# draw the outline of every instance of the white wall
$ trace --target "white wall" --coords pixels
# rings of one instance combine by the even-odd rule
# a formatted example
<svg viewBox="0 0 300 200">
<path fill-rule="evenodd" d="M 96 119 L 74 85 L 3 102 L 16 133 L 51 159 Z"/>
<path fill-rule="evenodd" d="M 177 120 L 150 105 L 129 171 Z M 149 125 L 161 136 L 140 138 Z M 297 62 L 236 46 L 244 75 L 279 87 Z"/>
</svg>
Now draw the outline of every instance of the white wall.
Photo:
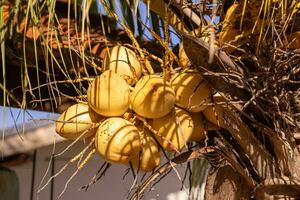
<svg viewBox="0 0 300 200">
<path fill-rule="evenodd" d="M 132 184 L 133 180 L 132 175 L 129 173 L 123 181 L 122 178 L 125 173 L 126 167 L 119 165 L 113 165 L 108 171 L 105 177 L 90 188 L 87 192 L 79 191 L 77 190 L 82 186 L 87 184 L 103 162 L 96 154 L 89 163 L 79 173 L 71 182 L 61 199 L 66 200 L 113 200 L 126 199 L 127 193 Z M 173 171 L 168 176 L 155 186 L 153 190 L 147 192 L 144 199 L 148 200 L 152 199 L 156 199 L 180 200 L 185 199 L 185 193 L 181 191 L 179 195 L 169 194 L 179 192 L 181 185 L 181 183 Z M 21 196 L 20 200 L 30 200 L 31 175 L 32 163 L 28 162 L 20 166 L 13 168 L 19 176 L 20 184 L 20 192 Z M 38 150 L 36 167 L 35 192 L 36 193 L 39 184 L 47 168 L 50 156 L 52 151 L 52 147 L 46 147 Z M 61 175 L 55 179 L 55 190 L 54 199 L 56 199 L 62 190 L 67 179 L 71 176 L 75 169 L 74 166 L 70 167 Z M 65 154 L 56 159 L 56 171 L 58 171 L 67 161 L 84 147 L 82 144 L 78 144 Z M 39 194 L 39 200 L 50 200 L 50 188 L 49 186 Z M 56 152 L 59 152 L 67 146 L 67 142 L 56 145 Z M 184 166 L 179 166 L 178 169 L 182 178 L 183 177 L 184 171 Z M 49 178 L 49 173 L 46 179 L 47 181 Z"/>
</svg>

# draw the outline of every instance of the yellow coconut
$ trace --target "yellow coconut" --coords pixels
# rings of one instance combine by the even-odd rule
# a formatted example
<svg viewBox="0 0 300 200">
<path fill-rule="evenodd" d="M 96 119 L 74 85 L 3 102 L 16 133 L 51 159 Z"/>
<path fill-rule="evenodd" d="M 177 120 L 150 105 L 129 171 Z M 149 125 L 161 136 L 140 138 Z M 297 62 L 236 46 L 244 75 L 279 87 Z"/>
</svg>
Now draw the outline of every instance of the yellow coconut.
<svg viewBox="0 0 300 200">
<path fill-rule="evenodd" d="M 159 147 L 157 143 L 153 137 L 151 135 L 148 130 L 144 129 L 141 134 L 141 146 L 140 153 L 139 157 L 135 157 L 132 161 L 133 166 L 135 169 L 139 169 L 145 172 L 151 171 L 157 167 L 160 163 L 160 154 Z"/>
<path fill-rule="evenodd" d="M 126 80 L 131 85 L 137 82 L 137 80 L 141 77 L 142 73 L 142 66 L 139 61 L 135 53 L 135 52 L 130 49 L 120 45 L 117 45 L 110 49 L 109 53 L 106 53 L 106 55 L 104 61 L 104 70 L 110 70 L 116 73 Z"/>
<path fill-rule="evenodd" d="M 190 113 L 191 116 L 194 124 L 194 130 L 190 138 L 190 141 L 194 141 L 196 142 L 201 141 L 205 139 L 207 132 L 206 122 L 207 123 L 205 118 L 203 117 L 201 113 Z"/>
<path fill-rule="evenodd" d="M 157 75 L 146 75 L 141 78 L 137 83 L 131 95 L 131 106 L 134 111 L 138 114 L 146 118 L 158 118 L 162 117 L 166 115 L 174 108 L 175 102 L 175 94 L 173 90 L 169 85 L 169 82 L 166 81 L 161 77 Z"/>
<path fill-rule="evenodd" d="M 95 145 L 97 150 L 101 157 L 110 162 L 113 162 L 126 164 L 135 157 L 139 155 L 140 145 L 140 137 L 138 129 L 130 122 L 122 118 L 113 117 L 107 119 L 101 124 L 97 130 L 95 141 Z"/>
<path fill-rule="evenodd" d="M 261 1 L 254 1 L 246 3 L 246 8 L 244 14 L 243 11 L 244 3 L 238 2 L 237 1 L 232 5 L 230 6 L 226 13 L 225 17 L 223 21 L 222 29 L 219 35 L 219 40 L 224 44 L 229 43 L 234 46 L 240 46 L 249 42 L 249 36 L 250 34 L 257 39 L 262 30 L 264 25 L 269 24 L 258 16 L 262 5 Z M 233 53 L 237 49 L 229 45 L 230 46 L 225 46 L 224 50 L 229 53 Z M 243 20 L 242 22 L 241 24 L 241 20 Z M 253 45 L 253 41 L 252 42 Z"/>
<path fill-rule="evenodd" d="M 238 21 L 241 17 L 241 7 L 240 3 L 237 2 L 232 5 L 229 8 L 226 13 L 223 26 L 222 25 L 222 30 L 219 37 L 220 41 L 225 42 L 229 42 L 233 40 L 238 35 L 242 34 L 242 31 L 237 27 L 234 26 L 237 24 L 234 24 L 240 21 Z"/>
<path fill-rule="evenodd" d="M 212 29 L 214 28 L 209 28 L 206 26 L 202 26 L 202 28 L 199 28 L 189 32 L 189 34 L 198 38 L 204 41 L 205 42 L 209 43 L 210 41 L 210 37 L 211 31 L 216 31 Z M 185 51 L 184 48 L 183 42 L 181 42 L 179 46 L 179 51 L 178 56 L 179 62 L 182 68 L 186 69 L 187 68 L 191 68 L 192 66 L 192 64 Z M 216 44 L 213 46 L 217 47 L 218 45 L 217 46 L 217 41 L 215 41 Z"/>
<path fill-rule="evenodd" d="M 210 102 L 210 97 L 213 91 L 212 90 L 209 86 L 207 82 L 203 79 L 200 73 L 195 70 L 189 70 L 182 73 L 177 74 L 173 77 L 171 81 L 171 85 L 175 92 L 176 96 L 176 105 L 177 105 L 188 110 L 192 112 L 199 112 L 206 108 L 206 104 Z"/>
<path fill-rule="evenodd" d="M 214 105 L 208 106 L 204 111 L 203 109 L 203 113 L 206 119 L 212 123 L 220 127 L 221 127 L 225 128 L 224 124 L 223 113 L 223 109 L 221 104 L 219 103 L 223 103 L 226 102 L 224 98 L 219 94 L 218 93 L 213 96 L 213 101 Z"/>
<path fill-rule="evenodd" d="M 179 46 L 179 52 L 178 56 L 179 62 L 181 65 L 181 67 L 185 69 L 185 68 L 189 68 L 193 65 L 192 64 L 186 53 L 184 49 L 183 43 L 181 42 Z"/>
<path fill-rule="evenodd" d="M 81 136 L 82 138 L 86 138 L 91 136 L 95 133 L 95 129 L 92 129 L 92 122 L 91 118 L 89 114 L 89 108 L 87 105 L 83 104 L 76 104 L 71 106 L 65 111 L 61 114 L 56 123 L 56 132 L 61 136 L 68 139 L 75 139 Z"/>
<path fill-rule="evenodd" d="M 175 107 L 172 112 L 168 114 L 168 115 L 158 119 L 154 119 L 152 123 L 153 129 L 157 131 L 155 135 L 156 138 L 159 142 L 163 148 L 169 151 L 181 151 L 185 146 L 190 139 L 190 138 L 193 133 L 194 129 L 194 124 L 192 118 L 189 113 L 184 110 L 180 108 Z"/>
<path fill-rule="evenodd" d="M 114 116 L 120 116 L 124 114 L 128 110 L 129 106 L 129 97 L 130 93 L 129 86 L 124 79 L 115 73 L 111 71 L 104 71 L 100 76 L 96 77 L 90 85 L 88 89 L 87 95 L 88 101 L 89 106 L 97 113 L 103 116 L 109 117 Z"/>
</svg>

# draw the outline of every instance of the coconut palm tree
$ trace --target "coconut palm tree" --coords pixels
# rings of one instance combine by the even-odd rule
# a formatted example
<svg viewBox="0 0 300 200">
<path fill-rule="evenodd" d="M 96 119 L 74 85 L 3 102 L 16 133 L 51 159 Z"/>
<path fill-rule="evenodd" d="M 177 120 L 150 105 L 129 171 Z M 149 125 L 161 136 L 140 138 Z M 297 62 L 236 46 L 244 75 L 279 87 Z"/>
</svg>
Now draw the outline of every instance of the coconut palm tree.
<svg viewBox="0 0 300 200">
<path fill-rule="evenodd" d="M 187 173 L 190 173 L 190 199 L 200 199 L 199 189 L 203 189 L 206 199 L 300 199 L 300 172 L 299 139 L 298 135 L 300 119 L 299 67 L 300 59 L 300 4 L 295 0 L 246 0 L 214 0 L 210 1 L 172 0 L 129 0 L 69 1 L 65 0 L 49 1 L 41 1 L 22 0 L 1 2 L 0 12 L 2 76 L 0 86 L 2 90 L 0 103 L 5 106 L 17 106 L 24 109 L 31 108 L 56 112 L 61 112 L 76 102 L 87 102 L 86 94 L 89 82 L 96 76 L 103 72 L 104 57 L 113 45 L 122 44 L 135 52 L 146 74 L 155 72 L 169 81 L 174 73 L 192 69 L 198 71 L 213 92 L 207 100 L 206 109 L 202 113 L 210 123 L 204 129 L 206 135 L 204 139 L 188 145 L 183 152 L 178 152 L 168 158 L 167 162 L 153 171 L 131 195 L 130 199 L 140 199 L 145 191 L 163 177 L 178 164 L 187 163 Z M 148 121 L 140 117 L 135 117 L 152 132 L 152 128 Z M 180 45 L 174 42 L 180 40 Z"/>
</svg>

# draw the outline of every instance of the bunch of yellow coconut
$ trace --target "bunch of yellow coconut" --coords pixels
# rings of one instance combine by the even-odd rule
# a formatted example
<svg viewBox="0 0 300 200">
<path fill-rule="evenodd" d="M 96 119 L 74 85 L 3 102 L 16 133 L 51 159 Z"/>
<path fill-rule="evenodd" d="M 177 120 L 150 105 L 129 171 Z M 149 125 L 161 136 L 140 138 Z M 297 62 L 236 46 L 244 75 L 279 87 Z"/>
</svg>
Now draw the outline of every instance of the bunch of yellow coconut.
<svg viewBox="0 0 300 200">
<path fill-rule="evenodd" d="M 144 74 L 142 66 L 134 51 L 126 47 L 118 45 L 110 49 L 106 55 L 103 64 L 104 72 L 90 83 L 87 93 L 87 104 L 77 104 L 70 107 L 60 116 L 56 124 L 56 133 L 68 139 L 95 138 L 95 147 L 100 156 L 108 162 L 127 164 L 131 163 L 134 168 L 144 171 L 151 171 L 160 164 L 160 148 L 172 152 L 181 152 L 190 142 L 205 140 L 206 126 L 209 123 L 222 127 L 222 109 L 221 105 L 211 106 L 212 101 L 223 101 L 219 96 L 213 96 L 212 90 L 197 71 L 192 69 L 185 69 L 181 72 L 174 74 L 170 81 L 165 80 L 163 76 L 156 74 Z"/>
</svg>

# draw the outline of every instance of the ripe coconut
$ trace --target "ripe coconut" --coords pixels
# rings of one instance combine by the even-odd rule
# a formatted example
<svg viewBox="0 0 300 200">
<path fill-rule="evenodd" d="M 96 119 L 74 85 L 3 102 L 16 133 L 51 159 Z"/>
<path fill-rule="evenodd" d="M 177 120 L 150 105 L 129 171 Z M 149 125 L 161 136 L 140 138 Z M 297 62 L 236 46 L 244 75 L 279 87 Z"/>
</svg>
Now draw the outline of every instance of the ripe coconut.
<svg viewBox="0 0 300 200">
<path fill-rule="evenodd" d="M 135 169 L 139 169 L 145 172 L 151 171 L 157 167 L 160 163 L 160 156 L 159 147 L 157 143 L 153 137 L 151 135 L 148 130 L 144 129 L 141 133 L 141 146 L 140 153 L 139 157 L 135 157 L 132 161 L 133 166 Z"/>
<path fill-rule="evenodd" d="M 175 107 L 172 112 L 168 114 L 168 115 L 158 119 L 154 119 L 152 123 L 153 129 L 157 131 L 158 132 L 154 135 L 164 149 L 171 151 L 181 151 L 190 139 L 191 135 L 193 134 L 194 128 L 194 124 L 192 118 L 189 113 L 184 110 L 180 108 Z"/>
<path fill-rule="evenodd" d="M 205 118 L 200 114 L 202 113 L 190 113 L 191 116 L 194 124 L 194 130 L 190 138 L 190 141 L 196 141 L 194 142 L 203 141 L 201 140 L 205 139 L 207 133 L 206 124 L 207 123 Z"/>
<path fill-rule="evenodd" d="M 142 74 L 142 66 L 136 56 L 135 52 L 130 49 L 123 46 L 117 45 L 110 49 L 109 53 L 106 53 L 106 55 L 104 61 L 104 70 L 110 70 L 116 73 L 126 80 L 130 85 L 135 84 Z"/>
<path fill-rule="evenodd" d="M 225 128 L 224 123 L 223 114 L 223 110 L 222 105 L 221 105 L 217 103 L 225 102 L 225 99 L 218 93 L 213 96 L 213 103 L 215 103 L 215 105 L 208 106 L 204 111 L 203 109 L 203 113 L 206 119 L 212 123 L 220 127 Z"/>
<path fill-rule="evenodd" d="M 181 65 L 181 67 L 185 69 L 185 68 L 189 68 L 193 65 L 192 64 L 186 53 L 184 49 L 183 43 L 181 42 L 179 46 L 179 52 L 178 56 L 179 62 Z"/>
<path fill-rule="evenodd" d="M 97 113 L 103 116 L 109 117 L 114 116 L 120 116 L 124 114 L 128 110 L 129 104 L 129 97 L 130 93 L 129 86 L 124 79 L 115 73 L 107 70 L 93 80 L 88 89 L 87 95 L 88 101 L 89 106 Z"/>
<path fill-rule="evenodd" d="M 92 123 L 93 123 L 89 114 L 89 108 L 87 105 L 83 104 L 76 104 L 71 106 L 65 111 L 61 114 L 56 123 L 56 132 L 61 136 L 68 139 L 75 139 L 85 132 L 86 132 L 82 137 L 82 138 L 86 138 L 91 136 L 95 133 L 96 129 L 92 127 Z"/>
<path fill-rule="evenodd" d="M 137 114 L 142 116 L 146 118 L 158 118 L 162 117 L 166 115 L 174 108 L 175 102 L 175 94 L 173 90 L 169 85 L 169 82 L 166 81 L 161 77 L 157 75 L 146 75 L 141 78 L 137 83 L 131 95 L 130 99 L 132 108 Z"/>
<path fill-rule="evenodd" d="M 259 15 L 262 5 L 261 1 L 252 1 L 251 3 L 247 3 L 246 8 L 244 14 L 243 11 L 244 3 L 239 2 L 235 1 L 229 8 L 226 13 L 225 17 L 223 21 L 222 29 L 219 35 L 219 41 L 224 44 L 229 43 L 234 46 L 239 46 L 245 44 L 249 42 L 253 43 L 254 42 L 249 40 L 249 36 L 258 38 L 262 30 L 268 23 L 267 21 L 260 18 Z M 229 53 L 233 53 L 236 49 L 236 48 L 226 45 L 228 46 L 223 47 L 225 51 Z M 241 23 L 241 20 L 243 20 L 242 27 L 240 27 Z"/>
<path fill-rule="evenodd" d="M 110 162 L 113 162 L 126 164 L 132 159 L 137 156 L 138 156 L 140 148 L 140 137 L 138 129 L 130 122 L 122 118 L 115 117 L 109 118 L 104 121 L 99 127 L 96 134 L 95 141 L 95 145 L 97 150 L 101 157 Z"/>
<path fill-rule="evenodd" d="M 184 69 L 192 67 L 192 64 L 185 51 L 184 48 L 183 42 L 181 42 L 179 46 L 179 51 L 178 56 L 179 62 L 182 68 L 184 68 Z M 210 29 L 206 27 L 201 28 L 197 29 L 196 29 L 190 32 L 190 34 L 204 41 L 205 42 L 209 43 L 210 41 Z"/>
<path fill-rule="evenodd" d="M 209 98 L 212 94 L 212 90 L 209 86 L 207 82 L 203 79 L 200 73 L 195 70 L 189 70 L 182 73 L 177 74 L 173 77 L 171 81 L 171 85 L 175 92 L 176 96 L 176 105 L 177 105 L 188 110 L 192 112 L 199 112 L 206 108 L 206 104 L 210 102 L 210 98 Z"/>
<path fill-rule="evenodd" d="M 236 36 L 241 34 L 242 32 L 240 29 L 235 27 L 235 24 L 237 20 L 238 22 L 241 16 L 241 7 L 240 3 L 237 2 L 232 5 L 229 8 L 226 13 L 223 26 L 222 25 L 222 29 L 220 33 L 219 40 L 223 42 L 229 42 L 233 40 Z"/>
</svg>

